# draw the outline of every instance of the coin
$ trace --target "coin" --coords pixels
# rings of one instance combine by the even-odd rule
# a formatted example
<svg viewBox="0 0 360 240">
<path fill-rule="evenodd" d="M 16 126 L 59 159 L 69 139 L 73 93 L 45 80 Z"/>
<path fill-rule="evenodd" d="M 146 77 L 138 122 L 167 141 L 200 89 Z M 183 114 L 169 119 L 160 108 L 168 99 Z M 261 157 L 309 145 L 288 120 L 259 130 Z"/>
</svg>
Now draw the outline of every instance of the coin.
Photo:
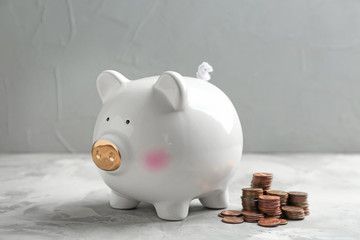
<svg viewBox="0 0 360 240">
<path fill-rule="evenodd" d="M 306 197 L 309 195 L 305 192 L 293 191 L 288 192 L 289 195 L 297 196 L 301 196 Z"/>
<path fill-rule="evenodd" d="M 247 198 L 242 196 L 242 198 L 241 196 L 242 202 L 243 210 L 248 211 L 258 211 L 258 202 L 257 198 Z"/>
<path fill-rule="evenodd" d="M 259 199 L 264 200 L 271 200 L 269 201 L 274 200 L 278 200 L 281 198 L 277 196 L 265 195 L 263 195 L 259 197 Z"/>
<path fill-rule="evenodd" d="M 284 191 L 278 190 L 269 190 L 265 192 L 269 195 L 275 196 L 279 196 L 280 197 L 280 201 L 281 205 L 286 205 L 288 200 L 288 193 Z"/>
<path fill-rule="evenodd" d="M 243 213 L 241 211 L 233 210 L 225 210 L 220 213 L 224 216 L 239 216 Z"/>
<path fill-rule="evenodd" d="M 258 197 L 262 195 L 263 195 L 263 189 L 261 188 L 243 188 L 242 191 L 243 195 L 241 196 L 242 202 L 243 210 L 248 211 L 258 211 Z"/>
<path fill-rule="evenodd" d="M 292 212 L 302 212 L 303 210 L 302 208 L 294 206 L 285 206 L 281 207 L 282 210 Z"/>
<path fill-rule="evenodd" d="M 280 221 L 279 225 L 285 225 L 289 222 L 285 219 L 279 219 Z"/>
<path fill-rule="evenodd" d="M 224 217 L 223 219 L 222 217 L 222 222 L 232 224 L 239 224 L 244 222 L 244 219 L 240 217 Z"/>
<path fill-rule="evenodd" d="M 217 215 L 222 218 L 225 217 L 225 216 L 220 213 Z"/>
<path fill-rule="evenodd" d="M 305 213 L 303 209 L 299 207 L 293 206 L 284 206 L 280 209 L 282 209 L 286 217 L 286 218 L 296 220 L 301 220 L 305 218 Z"/>
<path fill-rule="evenodd" d="M 272 195 L 281 196 L 288 195 L 288 193 L 284 191 L 278 190 L 268 190 L 267 193 L 268 195 Z"/>
<path fill-rule="evenodd" d="M 255 173 L 254 172 L 253 177 L 268 178 L 272 178 L 273 176 L 273 174 L 269 173 Z"/>
<path fill-rule="evenodd" d="M 279 196 L 263 195 L 259 197 L 258 209 L 261 211 L 259 212 L 261 212 L 268 217 L 277 217 L 281 216 L 282 213 L 280 207 L 281 206 L 280 202 L 280 198 Z"/>
<path fill-rule="evenodd" d="M 251 187 L 254 188 L 261 188 L 264 190 L 269 190 L 270 188 L 273 176 L 271 173 L 254 173 L 253 176 L 251 183 Z"/>
<path fill-rule="evenodd" d="M 259 220 L 264 218 L 264 215 L 262 213 L 246 211 L 242 211 L 243 216 L 245 221 L 250 222 L 257 222 Z"/>
<path fill-rule="evenodd" d="M 309 215 L 308 205 L 308 201 L 307 200 L 308 194 L 304 192 L 303 192 L 292 191 L 288 193 L 289 197 L 288 200 L 288 204 L 293 206 L 297 206 L 303 208 L 305 215 Z"/>
<path fill-rule="evenodd" d="M 243 194 L 241 195 L 245 198 L 257 198 L 261 195 L 263 195 L 263 189 L 261 188 L 243 188 L 242 191 Z"/>
<path fill-rule="evenodd" d="M 246 211 L 242 211 L 242 214 L 245 216 L 261 216 L 262 214 L 263 213 L 256 212 Z"/>
<path fill-rule="evenodd" d="M 276 218 L 270 217 L 269 218 L 265 218 L 258 221 L 258 223 L 260 226 L 269 227 L 274 227 L 280 224 L 281 220 Z"/>
</svg>

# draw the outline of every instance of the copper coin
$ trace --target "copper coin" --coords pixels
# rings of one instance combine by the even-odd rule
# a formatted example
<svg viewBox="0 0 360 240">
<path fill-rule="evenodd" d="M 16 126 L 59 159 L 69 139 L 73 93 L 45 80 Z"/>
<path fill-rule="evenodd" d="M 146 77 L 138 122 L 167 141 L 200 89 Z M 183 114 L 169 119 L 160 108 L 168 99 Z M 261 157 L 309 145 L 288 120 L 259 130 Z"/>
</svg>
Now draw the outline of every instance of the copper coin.
<svg viewBox="0 0 360 240">
<path fill-rule="evenodd" d="M 242 194 L 243 196 L 241 197 L 248 198 L 256 198 L 260 195 L 263 195 L 263 189 L 261 188 L 243 188 L 242 190 Z"/>
<path fill-rule="evenodd" d="M 253 223 L 257 223 L 258 221 L 259 220 L 255 220 L 245 219 L 246 222 Z"/>
<path fill-rule="evenodd" d="M 224 216 L 239 216 L 243 213 L 241 211 L 233 210 L 225 210 L 220 213 Z"/>
<path fill-rule="evenodd" d="M 295 213 L 298 212 L 300 213 L 305 211 L 302 209 L 302 208 L 294 206 L 282 206 L 281 209 L 286 212 L 291 212 Z"/>
<path fill-rule="evenodd" d="M 240 217 L 224 217 L 223 219 L 222 217 L 222 222 L 232 224 L 239 224 L 244 222 L 244 219 Z"/>
<path fill-rule="evenodd" d="M 270 178 L 262 178 L 254 177 L 251 182 L 254 185 L 270 185 L 272 183 L 272 179 Z"/>
<path fill-rule="evenodd" d="M 266 195 L 263 195 L 259 196 L 259 198 L 260 202 L 261 200 L 266 201 L 279 201 L 280 199 L 280 197 L 278 196 Z"/>
<path fill-rule="evenodd" d="M 255 173 L 254 172 L 253 177 L 259 177 L 268 178 L 272 178 L 273 176 L 273 174 L 269 173 Z"/>
<path fill-rule="evenodd" d="M 267 194 L 270 195 L 285 196 L 288 194 L 287 192 L 279 190 L 269 190 L 268 189 Z"/>
<path fill-rule="evenodd" d="M 274 203 L 261 203 L 261 201 L 258 205 L 259 207 L 263 207 L 267 208 L 265 207 L 273 208 L 280 207 L 280 202 Z"/>
<path fill-rule="evenodd" d="M 285 219 L 279 219 L 280 221 L 279 225 L 285 225 L 289 222 Z"/>
<path fill-rule="evenodd" d="M 271 210 L 267 209 L 261 209 L 260 208 L 261 212 L 269 214 L 277 214 L 275 213 L 280 214 L 281 212 L 281 210 L 279 209 L 273 209 L 275 210 L 269 209 Z"/>
<path fill-rule="evenodd" d="M 286 215 L 286 218 L 294 220 L 303 220 L 305 217 L 305 215 L 301 216 L 294 216 Z"/>
<path fill-rule="evenodd" d="M 258 201 L 258 199 L 256 198 L 247 197 L 241 196 L 242 201 Z"/>
<path fill-rule="evenodd" d="M 281 221 L 277 218 L 271 217 L 267 218 L 265 218 L 258 221 L 258 223 L 260 226 L 269 227 L 274 227 L 280 224 Z"/>
<path fill-rule="evenodd" d="M 264 187 L 269 188 L 271 186 L 271 182 L 261 182 L 257 183 L 253 181 L 252 180 L 251 187 L 254 188 L 261 188 L 263 189 Z M 269 190 L 271 189 L 266 189 Z"/>
<path fill-rule="evenodd" d="M 262 214 L 257 212 L 243 211 L 242 210 L 242 214 L 246 216 L 261 216 Z"/>
<path fill-rule="evenodd" d="M 293 195 L 299 197 L 306 197 L 309 195 L 305 192 L 291 191 L 287 193 L 290 195 Z"/>
<path fill-rule="evenodd" d="M 247 211 L 256 211 L 259 210 L 255 207 L 244 207 L 243 209 Z"/>
<path fill-rule="evenodd" d="M 242 188 L 243 191 L 254 192 L 262 192 L 264 191 L 260 188 Z"/>
<path fill-rule="evenodd" d="M 219 212 L 218 217 L 224 218 L 222 217 L 226 217 L 220 213 Z"/>
</svg>

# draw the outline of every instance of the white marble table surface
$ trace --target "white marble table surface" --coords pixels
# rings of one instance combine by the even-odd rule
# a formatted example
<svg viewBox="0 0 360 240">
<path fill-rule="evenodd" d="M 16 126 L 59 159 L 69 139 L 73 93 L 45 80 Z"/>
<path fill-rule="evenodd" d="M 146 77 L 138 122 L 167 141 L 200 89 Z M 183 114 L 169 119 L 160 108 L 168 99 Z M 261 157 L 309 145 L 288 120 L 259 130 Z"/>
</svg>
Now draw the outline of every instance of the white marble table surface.
<svg viewBox="0 0 360 240">
<path fill-rule="evenodd" d="M 142 202 L 136 210 L 112 210 L 108 204 L 109 190 L 100 177 L 89 155 L 35 154 L 37 155 L 0 155 L 0 239 L 167 239 L 305 239 L 360 239 L 360 155 L 244 155 L 241 166 L 230 187 L 230 209 L 241 209 L 241 188 L 249 186 L 252 173 L 264 171 L 274 173 L 272 189 L 303 191 L 309 192 L 310 214 L 304 221 L 291 221 L 286 225 L 273 228 L 264 228 L 252 223 L 232 225 L 222 223 L 217 215 L 220 210 L 211 210 L 203 208 L 197 199 L 193 201 L 190 208 L 189 216 L 183 221 L 171 222 L 162 220 L 157 217 L 153 206 Z"/>
</svg>

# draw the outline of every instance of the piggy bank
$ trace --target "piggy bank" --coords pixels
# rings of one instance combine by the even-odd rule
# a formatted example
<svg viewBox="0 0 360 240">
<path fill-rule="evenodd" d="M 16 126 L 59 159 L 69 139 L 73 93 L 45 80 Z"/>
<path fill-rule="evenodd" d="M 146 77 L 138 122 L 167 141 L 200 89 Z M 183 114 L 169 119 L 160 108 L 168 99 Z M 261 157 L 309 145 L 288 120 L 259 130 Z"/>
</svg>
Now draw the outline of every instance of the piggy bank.
<svg viewBox="0 0 360 240">
<path fill-rule="evenodd" d="M 137 207 L 140 202 L 146 202 L 154 205 L 158 217 L 167 220 L 183 220 L 188 214 L 190 201 L 197 198 L 205 208 L 218 209 L 226 208 L 228 204 L 228 184 L 238 167 L 242 153 L 243 140 L 241 126 L 237 112 L 229 98 L 218 88 L 209 82 L 199 78 L 185 77 L 174 71 L 167 71 L 158 76 L 149 77 L 136 80 L 129 80 L 117 71 L 107 70 L 101 73 L 97 80 L 97 89 L 103 104 L 95 125 L 93 137 L 92 158 L 107 186 L 111 189 L 110 202 L 111 207 L 117 209 L 132 209 Z"/>
</svg>

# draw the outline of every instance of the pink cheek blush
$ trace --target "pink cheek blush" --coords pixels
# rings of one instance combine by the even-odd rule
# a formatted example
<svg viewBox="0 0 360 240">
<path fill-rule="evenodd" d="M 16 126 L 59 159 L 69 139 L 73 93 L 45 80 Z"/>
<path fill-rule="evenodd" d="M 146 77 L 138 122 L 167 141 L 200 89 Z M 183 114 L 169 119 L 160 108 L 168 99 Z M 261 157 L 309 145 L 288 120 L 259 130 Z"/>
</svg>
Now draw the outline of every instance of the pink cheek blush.
<svg viewBox="0 0 360 240">
<path fill-rule="evenodd" d="M 159 150 L 152 150 L 148 152 L 145 154 L 144 163 L 146 168 L 151 171 L 158 171 L 162 170 L 167 167 L 170 161 L 170 156 L 165 150 L 161 149 Z"/>
</svg>

